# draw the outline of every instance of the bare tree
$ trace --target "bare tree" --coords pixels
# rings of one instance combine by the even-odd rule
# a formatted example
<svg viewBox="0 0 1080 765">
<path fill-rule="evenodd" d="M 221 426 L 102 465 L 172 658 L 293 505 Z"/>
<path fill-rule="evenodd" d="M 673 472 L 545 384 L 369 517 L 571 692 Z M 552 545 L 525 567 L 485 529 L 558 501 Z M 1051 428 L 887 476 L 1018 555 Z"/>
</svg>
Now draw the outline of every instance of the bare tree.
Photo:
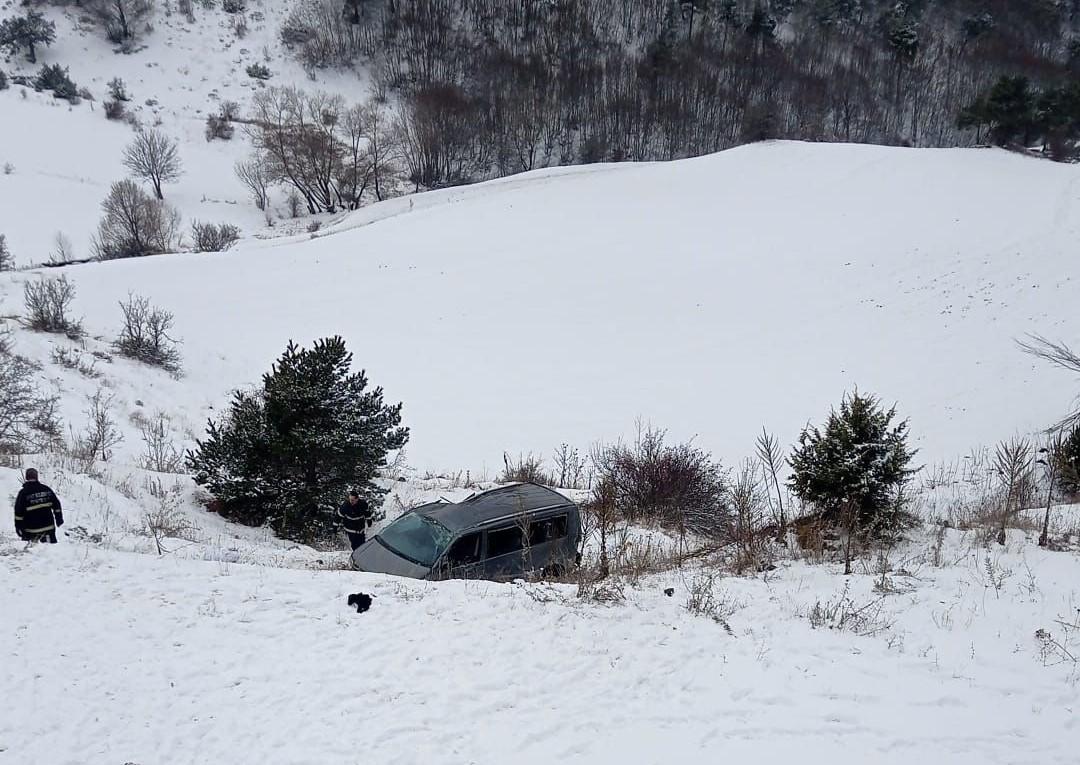
<svg viewBox="0 0 1080 765">
<path fill-rule="evenodd" d="M 140 424 L 140 430 L 145 449 L 143 464 L 145 469 L 161 473 L 176 473 L 180 472 L 183 460 L 180 452 L 176 447 L 172 440 L 169 427 L 170 423 L 168 417 L 160 412 L 153 421 L 145 421 Z"/>
<path fill-rule="evenodd" d="M 1055 342 L 1039 335 L 1030 335 L 1027 340 L 1019 341 L 1018 345 L 1026 352 L 1068 371 L 1080 374 L 1080 357 L 1065 344 L 1061 342 Z M 1080 409 L 1076 409 L 1053 427 L 1056 430 L 1070 429 L 1080 424 Z"/>
<path fill-rule="evenodd" d="M 82 434 L 74 437 L 74 450 L 77 455 L 88 462 L 96 460 L 107 461 L 112 457 L 112 449 L 123 441 L 123 437 L 118 429 L 112 416 L 113 394 L 105 395 L 104 390 L 98 390 L 89 400 L 89 405 L 86 411 L 88 422 Z"/>
<path fill-rule="evenodd" d="M 178 180 L 183 173 L 182 164 L 179 157 L 177 143 L 159 131 L 151 129 L 143 129 L 138 132 L 134 141 L 125 149 L 123 162 L 133 175 L 151 183 L 158 200 L 163 199 L 162 184 Z"/>
<path fill-rule="evenodd" d="M 730 491 L 732 508 L 734 516 L 734 536 L 738 551 L 736 567 L 739 572 L 747 568 L 756 569 L 761 563 L 762 547 L 758 533 L 762 524 L 762 512 L 766 491 L 758 472 L 760 466 L 751 460 L 745 460 L 740 466 L 731 485 Z"/>
<path fill-rule="evenodd" d="M 245 161 L 238 161 L 234 166 L 234 170 L 237 177 L 251 192 L 254 203 L 259 210 L 265 210 L 268 203 L 268 187 L 276 182 L 266 163 L 256 157 Z"/>
<path fill-rule="evenodd" d="M 74 258 L 74 248 L 72 242 L 62 231 L 58 231 L 54 237 L 53 249 L 50 253 L 49 259 L 51 264 L 60 265 L 70 263 Z"/>
<path fill-rule="evenodd" d="M 1039 449 L 1039 456 L 1036 460 L 1036 464 L 1041 465 L 1048 482 L 1046 506 L 1043 522 L 1038 544 L 1043 548 L 1049 545 L 1049 531 L 1051 511 L 1056 481 L 1063 461 L 1062 457 L 1064 450 L 1064 433 L 1059 429 L 1051 435 L 1046 446 Z"/>
<path fill-rule="evenodd" d="M 85 6 L 100 19 L 105 26 L 108 39 L 115 43 L 126 43 L 133 39 L 139 31 L 139 25 L 147 19 L 153 9 L 153 0 L 88 0 Z"/>
<path fill-rule="evenodd" d="M 998 444 L 995 451 L 993 465 L 1004 492 L 997 541 L 999 545 L 1005 545 L 1007 524 L 1014 513 L 1020 510 L 1023 503 L 1025 487 L 1030 481 L 1033 458 L 1031 445 L 1028 439 L 1017 437 Z"/>
<path fill-rule="evenodd" d="M 122 180 L 113 184 L 107 197 L 102 204 L 104 215 L 93 243 L 94 252 L 100 259 L 112 259 L 152 255 L 170 251 L 178 241 L 180 218 L 178 213 L 161 200 L 152 198 L 144 192 L 131 180 Z"/>
</svg>

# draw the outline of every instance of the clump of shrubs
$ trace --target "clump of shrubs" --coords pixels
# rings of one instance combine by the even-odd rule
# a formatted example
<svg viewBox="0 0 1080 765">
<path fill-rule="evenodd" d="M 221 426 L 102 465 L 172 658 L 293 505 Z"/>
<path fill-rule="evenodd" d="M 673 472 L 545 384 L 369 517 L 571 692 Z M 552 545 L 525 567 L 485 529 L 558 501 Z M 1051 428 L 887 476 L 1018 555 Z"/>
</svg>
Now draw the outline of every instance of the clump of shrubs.
<svg viewBox="0 0 1080 765">
<path fill-rule="evenodd" d="M 40 331 L 64 334 L 75 339 L 82 335 L 81 323 L 71 316 L 71 308 L 75 295 L 75 286 L 64 276 L 28 282 L 24 285 L 24 302 L 26 313 L 26 323 L 30 328 Z"/>
<path fill-rule="evenodd" d="M 240 239 L 240 229 L 233 224 L 225 223 L 218 224 L 195 221 L 192 224 L 192 235 L 195 252 L 222 252 L 228 249 Z"/>
<path fill-rule="evenodd" d="M 265 81 L 271 78 L 271 71 L 263 64 L 259 63 L 250 64 L 246 69 L 247 75 L 252 78 Z"/>
<path fill-rule="evenodd" d="M 665 431 L 652 428 L 643 428 L 632 445 L 619 444 L 598 449 L 592 458 L 597 472 L 593 503 L 612 506 L 619 516 L 630 522 L 653 523 L 680 533 L 688 532 L 712 539 L 729 539 L 733 525 L 726 471 L 707 452 L 688 443 L 667 444 Z"/>
<path fill-rule="evenodd" d="M 123 314 L 123 325 L 114 346 L 120 355 L 173 372 L 179 371 L 181 357 L 177 347 L 177 341 L 168 335 L 174 324 L 174 317 L 171 312 L 152 305 L 148 298 L 129 293 L 128 299 L 119 303 Z"/>
<path fill-rule="evenodd" d="M 113 184 L 108 195 L 101 205 L 104 215 L 93 243 L 94 254 L 100 259 L 106 260 L 159 254 L 172 250 L 179 239 L 180 215 L 172 208 L 147 194 L 133 181 L 126 179 Z"/>
<path fill-rule="evenodd" d="M 63 99 L 76 104 L 79 98 L 77 85 L 70 78 L 67 67 L 63 67 L 58 64 L 51 65 L 43 65 L 36 76 L 34 82 L 34 88 L 38 91 L 51 91 L 55 98 Z"/>
<path fill-rule="evenodd" d="M 216 139 L 229 140 L 234 136 L 235 128 L 233 123 L 237 116 L 239 108 L 235 102 L 227 101 L 222 103 L 218 114 L 207 116 L 205 135 L 207 142 Z"/>
</svg>

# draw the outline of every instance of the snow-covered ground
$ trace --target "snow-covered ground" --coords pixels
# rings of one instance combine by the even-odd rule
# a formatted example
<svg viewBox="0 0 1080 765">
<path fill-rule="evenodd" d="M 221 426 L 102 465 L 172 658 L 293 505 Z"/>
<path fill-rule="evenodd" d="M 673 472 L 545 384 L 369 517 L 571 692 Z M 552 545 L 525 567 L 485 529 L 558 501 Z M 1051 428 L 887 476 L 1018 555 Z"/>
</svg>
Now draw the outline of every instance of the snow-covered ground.
<svg viewBox="0 0 1080 765">
<path fill-rule="evenodd" d="M 503 451 L 548 453 L 563 441 L 579 446 L 631 434 L 638 416 L 715 452 L 730 464 L 748 453 L 763 424 L 790 445 L 806 421 L 819 421 L 854 385 L 898 404 L 926 464 L 952 458 L 1015 433 L 1031 433 L 1058 419 L 1074 400 L 1076 380 L 1020 352 L 1014 341 L 1034 332 L 1076 343 L 1077 241 L 1080 226 L 1080 169 L 999 152 L 773 143 L 675 163 L 589 167 L 532 174 L 373 205 L 311 236 L 247 242 L 226 254 L 177 255 L 65 268 L 78 289 L 74 309 L 101 350 L 121 320 L 117 302 L 133 291 L 174 312 L 185 358 L 183 379 L 135 371 L 123 360 L 112 365 L 120 411 L 165 409 L 182 420 L 177 432 L 189 442 L 234 387 L 254 384 L 291 339 L 303 343 L 339 333 L 390 401 L 404 401 L 411 463 L 424 470 L 464 469 L 489 479 L 501 468 Z M 23 283 L 42 274 L 22 272 L 0 278 L 0 316 L 21 313 Z M 69 341 L 19 332 L 18 345 L 28 355 L 47 362 L 50 346 Z M 78 410 L 96 383 L 64 376 L 64 385 L 79 389 Z"/>
<path fill-rule="evenodd" d="M 1046 651 L 1035 631 L 1066 638 L 1056 620 L 1073 621 L 1080 612 L 1080 561 L 1075 555 L 1040 551 L 1013 536 L 1007 551 L 987 550 L 950 531 L 935 568 L 932 539 L 914 543 L 893 559 L 892 593 L 879 602 L 873 573 L 840 578 L 832 567 L 790 563 L 760 579 L 722 579 L 712 584 L 726 626 L 686 610 L 688 588 L 701 588 L 700 574 L 674 573 L 629 590 L 624 604 L 600 605 L 577 600 L 573 586 L 419 583 L 339 571 L 312 571 L 128 554 L 73 542 L 21 552 L 7 535 L 0 542 L 0 683 L 6 706 L 0 721 L 0 760 L 16 763 L 438 763 L 559 762 L 658 763 L 728 759 L 817 763 L 1075 763 L 1079 738 L 1077 665 Z M 856 633 L 835 627 L 840 615 L 811 620 L 845 601 L 847 613 L 868 606 Z M 376 594 L 372 610 L 357 616 L 344 602 L 355 590 Z M 1080 651 L 1075 630 L 1067 647 Z"/>
</svg>

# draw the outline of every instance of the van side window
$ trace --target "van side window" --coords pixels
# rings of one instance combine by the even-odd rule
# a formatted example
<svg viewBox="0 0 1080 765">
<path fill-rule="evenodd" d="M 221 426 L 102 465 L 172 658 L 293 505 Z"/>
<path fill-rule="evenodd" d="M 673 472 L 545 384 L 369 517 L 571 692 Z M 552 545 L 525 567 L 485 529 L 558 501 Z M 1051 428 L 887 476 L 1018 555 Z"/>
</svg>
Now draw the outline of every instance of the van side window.
<svg viewBox="0 0 1080 765">
<path fill-rule="evenodd" d="M 481 534 L 477 532 L 463 536 L 454 542 L 446 556 L 446 563 L 452 567 L 466 565 L 478 562 L 481 557 Z"/>
<path fill-rule="evenodd" d="M 530 545 L 538 545 L 567 537 L 567 527 L 568 519 L 567 514 L 532 522 L 529 529 Z"/>
<path fill-rule="evenodd" d="M 511 553 L 519 552 L 523 548 L 521 529 L 516 526 L 510 528 L 487 531 L 487 557 L 491 558 Z"/>
</svg>

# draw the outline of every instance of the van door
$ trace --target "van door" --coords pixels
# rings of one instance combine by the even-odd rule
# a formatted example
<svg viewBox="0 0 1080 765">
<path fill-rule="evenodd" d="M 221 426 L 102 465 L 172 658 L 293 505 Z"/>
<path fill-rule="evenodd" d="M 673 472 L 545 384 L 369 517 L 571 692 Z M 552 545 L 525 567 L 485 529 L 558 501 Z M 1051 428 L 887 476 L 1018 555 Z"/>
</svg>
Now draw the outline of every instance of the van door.
<svg viewBox="0 0 1080 765">
<path fill-rule="evenodd" d="M 529 567 L 521 527 L 515 524 L 490 529 L 485 532 L 486 540 L 483 569 L 485 578 L 506 580 L 524 576 Z"/>
<path fill-rule="evenodd" d="M 564 513 L 559 515 L 551 516 L 532 521 L 529 527 L 530 562 L 533 569 L 554 573 L 565 569 L 573 557 L 573 553 L 568 553 L 568 515 Z"/>
<path fill-rule="evenodd" d="M 439 567 L 439 578 L 470 579 L 480 578 L 483 574 L 483 538 L 481 532 L 473 532 L 460 537 L 451 544 L 444 556 Z"/>
</svg>

